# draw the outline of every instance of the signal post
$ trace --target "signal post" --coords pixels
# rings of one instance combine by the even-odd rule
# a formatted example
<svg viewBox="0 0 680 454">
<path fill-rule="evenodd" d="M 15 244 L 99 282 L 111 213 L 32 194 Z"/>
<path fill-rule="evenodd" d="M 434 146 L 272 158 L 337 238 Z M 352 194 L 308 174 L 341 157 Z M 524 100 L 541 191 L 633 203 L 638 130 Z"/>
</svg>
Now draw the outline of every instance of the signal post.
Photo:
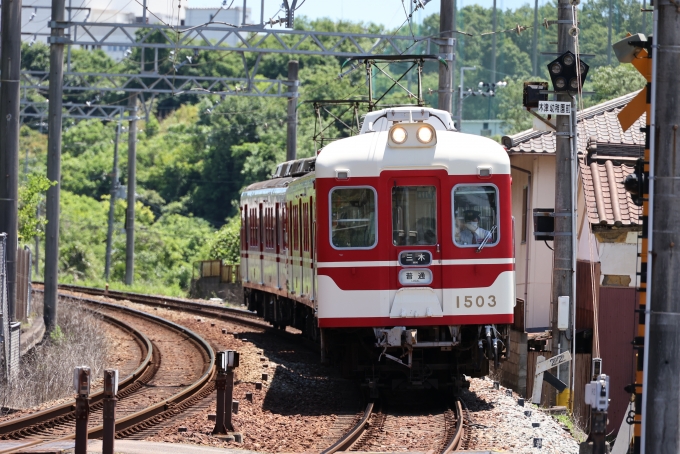
<svg viewBox="0 0 680 454">
<path fill-rule="evenodd" d="M 680 453 L 680 382 L 677 378 L 680 374 L 680 358 L 676 348 L 680 343 L 680 255 L 680 149 L 680 117 L 678 83 L 680 71 L 680 8 L 675 0 L 654 1 L 654 39 L 652 69 L 652 87 L 653 117 L 651 127 L 654 135 L 652 145 L 650 192 L 651 197 L 649 210 L 651 217 L 650 241 L 651 245 L 649 255 L 653 262 L 650 274 L 650 305 L 646 314 L 648 336 L 645 348 L 645 388 L 643 392 L 643 431 L 642 435 L 643 453 Z"/>
</svg>

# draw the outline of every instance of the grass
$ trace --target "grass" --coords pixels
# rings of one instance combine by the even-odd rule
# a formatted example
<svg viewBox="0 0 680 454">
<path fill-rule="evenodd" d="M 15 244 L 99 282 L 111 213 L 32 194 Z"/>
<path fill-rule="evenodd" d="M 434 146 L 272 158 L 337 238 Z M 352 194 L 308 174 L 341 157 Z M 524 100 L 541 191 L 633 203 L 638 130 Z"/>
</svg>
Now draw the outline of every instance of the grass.
<svg viewBox="0 0 680 454">
<path fill-rule="evenodd" d="M 29 353 L 22 357 L 17 375 L 7 383 L 0 383 L 0 406 L 18 409 L 32 407 L 50 401 L 73 395 L 73 368 L 84 364 L 90 367 L 93 381 L 100 379 L 106 366 L 108 354 L 108 345 L 102 319 L 73 301 L 60 303 L 58 315 L 58 327 Z M 35 307 L 42 311 L 42 294 L 34 294 Z M 35 316 L 42 316 L 38 312 Z"/>
<path fill-rule="evenodd" d="M 133 283 L 133 285 L 129 286 L 121 282 L 109 282 L 109 289 L 119 291 L 126 291 L 134 293 L 151 294 L 173 297 L 187 298 L 187 291 L 176 284 L 174 285 L 168 285 L 156 283 L 140 282 L 142 283 Z M 105 288 L 106 282 L 103 280 L 79 280 L 75 282 L 60 281 L 60 283 L 71 283 L 75 285 L 87 287 Z"/>
<path fill-rule="evenodd" d="M 586 434 L 579 425 L 574 418 L 573 415 L 553 415 L 553 419 L 554 418 L 561 424 L 567 427 L 572 436 L 580 443 L 586 440 L 587 436 Z"/>
</svg>

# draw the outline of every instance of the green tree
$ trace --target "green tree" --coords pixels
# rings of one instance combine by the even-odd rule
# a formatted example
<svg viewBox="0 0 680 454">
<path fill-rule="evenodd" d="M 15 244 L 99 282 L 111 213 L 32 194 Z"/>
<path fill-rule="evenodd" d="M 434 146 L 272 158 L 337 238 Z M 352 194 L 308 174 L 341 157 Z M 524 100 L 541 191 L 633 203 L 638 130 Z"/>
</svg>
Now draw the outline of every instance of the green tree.
<svg viewBox="0 0 680 454">
<path fill-rule="evenodd" d="M 18 201 L 18 219 L 19 229 L 18 234 L 20 243 L 29 243 L 34 237 L 44 238 L 44 228 L 47 222 L 44 216 L 37 216 L 37 209 L 45 192 L 52 186 L 56 184 L 41 174 L 35 173 L 29 174 L 25 183 L 21 184 L 19 188 Z"/>
<path fill-rule="evenodd" d="M 241 225 L 239 216 L 234 216 L 211 237 L 209 248 L 209 259 L 214 260 L 221 260 L 228 264 L 236 264 L 240 263 L 240 231 Z"/>
<path fill-rule="evenodd" d="M 632 64 L 620 64 L 616 66 L 603 66 L 595 69 L 589 76 L 584 89 L 590 91 L 594 91 L 593 95 L 584 98 L 584 104 L 586 107 L 598 104 L 630 93 L 634 91 L 642 89 L 646 84 L 646 80 Z"/>
</svg>

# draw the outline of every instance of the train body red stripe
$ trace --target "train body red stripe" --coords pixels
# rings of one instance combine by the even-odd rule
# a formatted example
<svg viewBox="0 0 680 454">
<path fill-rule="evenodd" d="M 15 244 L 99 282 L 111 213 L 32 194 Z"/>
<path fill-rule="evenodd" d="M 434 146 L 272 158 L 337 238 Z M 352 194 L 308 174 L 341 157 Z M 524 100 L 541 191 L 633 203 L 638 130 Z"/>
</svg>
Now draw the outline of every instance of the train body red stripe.
<svg viewBox="0 0 680 454">
<path fill-rule="evenodd" d="M 319 318 L 319 328 L 341 328 L 364 327 L 397 326 L 424 326 L 447 325 L 491 324 L 509 324 L 513 322 L 513 314 L 494 314 L 492 315 L 470 315 L 418 318 L 365 317 L 363 318 L 358 317 L 338 318 Z"/>
</svg>

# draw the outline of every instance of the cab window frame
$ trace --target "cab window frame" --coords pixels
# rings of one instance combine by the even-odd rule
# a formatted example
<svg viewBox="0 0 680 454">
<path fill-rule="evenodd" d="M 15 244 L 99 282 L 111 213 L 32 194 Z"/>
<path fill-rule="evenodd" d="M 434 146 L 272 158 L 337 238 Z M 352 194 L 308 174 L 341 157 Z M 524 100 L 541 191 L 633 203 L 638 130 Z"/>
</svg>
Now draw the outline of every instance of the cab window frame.
<svg viewBox="0 0 680 454">
<path fill-rule="evenodd" d="M 473 186 L 484 187 L 493 187 L 495 191 L 496 213 L 495 212 L 496 223 L 496 241 L 492 243 L 490 242 L 486 243 L 485 248 L 495 247 L 500 244 L 502 234 L 502 230 L 500 222 L 500 209 L 499 196 L 500 190 L 496 184 L 489 182 L 485 182 L 481 183 L 456 183 L 451 190 L 451 197 L 452 235 L 451 239 L 453 244 L 457 247 L 462 248 L 478 248 L 480 244 L 473 244 L 467 245 L 458 243 L 456 240 L 456 216 L 455 193 L 457 188 L 462 187 L 469 187 Z"/>
<path fill-rule="evenodd" d="M 328 205 L 329 209 L 328 216 L 329 223 L 328 228 L 329 238 L 329 243 L 332 248 L 339 251 L 356 250 L 369 250 L 374 249 L 377 245 L 379 240 L 378 235 L 379 235 L 378 204 L 378 194 L 375 187 L 368 185 L 359 185 L 355 186 L 335 186 L 329 191 L 328 198 Z M 333 206 L 332 199 L 333 193 L 337 190 L 343 190 L 345 189 L 369 189 L 373 192 L 374 200 L 374 231 L 375 229 L 374 241 L 371 246 L 353 247 L 338 247 L 333 242 Z"/>
</svg>

